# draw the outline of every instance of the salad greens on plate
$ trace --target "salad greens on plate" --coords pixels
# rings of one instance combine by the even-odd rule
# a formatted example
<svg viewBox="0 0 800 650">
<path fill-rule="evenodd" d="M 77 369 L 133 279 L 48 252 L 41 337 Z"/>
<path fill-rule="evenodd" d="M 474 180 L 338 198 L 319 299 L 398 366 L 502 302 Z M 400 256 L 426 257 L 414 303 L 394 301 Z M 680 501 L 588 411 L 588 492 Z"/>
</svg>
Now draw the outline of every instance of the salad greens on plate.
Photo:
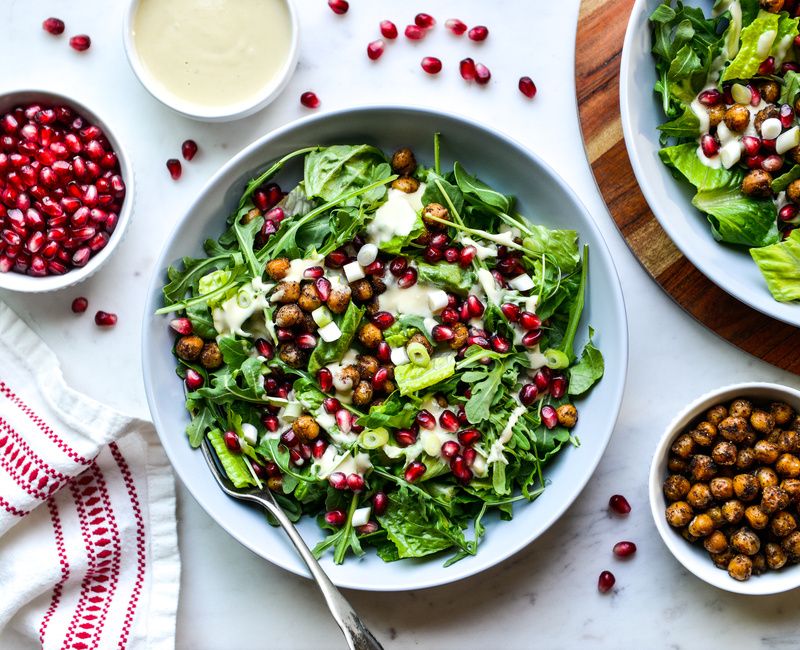
<svg viewBox="0 0 800 650">
<path fill-rule="evenodd" d="M 664 0 L 650 16 L 657 80 L 655 86 L 667 121 L 659 127 L 663 147 L 659 153 L 662 162 L 672 169 L 676 178 L 696 188 L 692 204 L 707 217 L 713 238 L 724 244 L 748 248 L 775 300 L 786 302 L 800 299 L 800 277 L 795 230 L 800 224 L 800 130 L 796 114 L 800 106 L 800 64 L 798 60 L 798 19 L 793 8 L 796 3 L 779 0 L 716 0 L 710 12 L 673 0 Z"/>
<path fill-rule="evenodd" d="M 326 537 L 314 549 L 318 556 L 330 551 L 337 564 L 372 547 L 385 562 L 449 551 L 449 563 L 477 553 L 488 511 L 510 520 L 515 502 L 534 500 L 546 487 L 546 465 L 567 447 L 579 445 L 575 401 L 603 376 L 604 361 L 591 332 L 579 333 L 588 279 L 588 249 L 579 245 L 577 232 L 535 225 L 516 212 L 514 198 L 482 182 L 457 161 L 449 171 L 441 168 L 437 133 L 431 167 L 419 166 L 412 151 L 402 148 L 390 156 L 369 144 L 310 147 L 289 153 L 248 183 L 220 239 L 205 241 L 205 257 L 184 259 L 169 271 L 161 313 L 175 313 L 177 373 L 185 381 L 189 444 L 196 447 L 207 437 L 233 485 L 267 487 L 293 520 L 315 516 Z M 285 194 L 274 181 L 284 167 L 302 162 L 302 179 Z"/>
</svg>

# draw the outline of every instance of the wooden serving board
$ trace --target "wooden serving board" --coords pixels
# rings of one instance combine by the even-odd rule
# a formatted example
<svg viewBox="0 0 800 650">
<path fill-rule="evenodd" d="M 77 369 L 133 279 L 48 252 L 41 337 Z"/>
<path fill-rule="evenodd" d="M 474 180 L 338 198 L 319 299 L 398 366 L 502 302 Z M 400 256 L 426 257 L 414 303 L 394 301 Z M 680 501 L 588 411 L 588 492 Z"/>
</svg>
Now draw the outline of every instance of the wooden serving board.
<svg viewBox="0 0 800 650">
<path fill-rule="evenodd" d="M 587 155 L 597 183 L 612 216 L 631 250 L 654 279 L 677 303 L 708 328 L 742 349 L 780 368 L 800 374 L 800 330 L 762 314 L 729 295 L 704 276 L 674 245 L 651 212 L 636 181 L 624 144 L 619 107 L 619 72 L 624 35 L 634 0 L 582 0 L 576 42 L 576 88 L 579 113 Z"/>
</svg>

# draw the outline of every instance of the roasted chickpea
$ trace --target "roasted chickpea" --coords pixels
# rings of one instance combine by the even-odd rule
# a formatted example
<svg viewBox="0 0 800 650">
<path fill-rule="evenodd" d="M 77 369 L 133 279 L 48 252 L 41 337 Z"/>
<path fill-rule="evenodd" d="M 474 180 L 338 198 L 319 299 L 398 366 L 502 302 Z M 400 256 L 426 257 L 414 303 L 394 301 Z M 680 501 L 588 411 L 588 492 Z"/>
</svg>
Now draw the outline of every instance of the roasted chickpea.
<svg viewBox="0 0 800 650">
<path fill-rule="evenodd" d="M 763 198 L 767 198 L 772 194 L 771 185 L 773 179 L 770 173 L 762 169 L 754 169 L 746 174 L 742 182 L 741 189 L 743 193 L 749 196 Z"/>
<path fill-rule="evenodd" d="M 267 487 L 272 491 L 282 491 L 283 484 L 283 480 L 282 476 L 275 476 L 267 478 Z"/>
<path fill-rule="evenodd" d="M 750 123 L 751 116 L 747 107 L 740 104 L 736 104 L 729 107 L 725 112 L 724 121 L 727 127 L 732 131 L 738 133 L 744 131 Z"/>
<path fill-rule="evenodd" d="M 274 280 L 282 280 L 288 274 L 290 267 L 290 262 L 288 258 L 282 257 L 268 261 L 266 265 L 266 271 L 270 278 Z"/>
<path fill-rule="evenodd" d="M 780 487 L 787 493 L 791 501 L 797 502 L 800 498 L 800 479 L 785 478 L 780 484 Z"/>
<path fill-rule="evenodd" d="M 710 557 L 717 568 L 727 570 L 728 565 L 735 554 L 729 547 L 728 549 L 720 553 L 710 553 Z"/>
<path fill-rule="evenodd" d="M 665 481 L 663 485 L 663 491 L 667 500 L 671 501 L 678 501 L 684 499 L 688 493 L 691 485 L 686 477 L 679 475 L 670 475 Z M 711 485 L 712 494 L 714 482 L 721 479 L 713 479 Z"/>
<path fill-rule="evenodd" d="M 363 406 L 369 404 L 373 396 L 373 389 L 370 382 L 364 381 L 360 381 L 353 391 L 353 403 L 357 406 Z"/>
<path fill-rule="evenodd" d="M 272 302 L 283 303 L 296 303 L 300 296 L 300 286 L 299 282 L 291 280 L 281 280 L 276 286 L 272 294 L 270 299 Z"/>
<path fill-rule="evenodd" d="M 578 413 L 576 407 L 571 404 L 563 404 L 556 409 L 559 424 L 568 429 L 574 428 L 578 419 Z"/>
<path fill-rule="evenodd" d="M 759 6 L 764 10 L 771 13 L 779 13 L 783 8 L 784 4 L 784 0 L 759 0 Z"/>
<path fill-rule="evenodd" d="M 724 526 L 726 522 L 722 514 L 721 508 L 715 506 L 706 510 L 705 514 L 709 516 L 713 522 L 715 526 L 715 528 Z"/>
<path fill-rule="evenodd" d="M 381 330 L 377 326 L 372 323 L 366 323 L 359 328 L 358 335 L 358 339 L 363 345 L 369 349 L 375 349 L 383 339 L 383 335 Z"/>
<path fill-rule="evenodd" d="M 754 531 L 746 527 L 742 527 L 732 534 L 730 538 L 730 546 L 736 551 L 745 555 L 754 555 L 759 552 L 761 544 L 760 539 Z"/>
<path fill-rule="evenodd" d="M 717 431 L 716 426 L 709 422 L 704 421 L 697 424 L 697 425 L 689 434 L 697 445 L 704 447 L 711 446 L 714 442 L 717 435 Z"/>
<path fill-rule="evenodd" d="M 726 440 L 736 443 L 741 443 L 746 439 L 747 433 L 747 422 L 744 417 L 736 416 L 729 416 L 720 422 L 718 426 L 718 430 L 721 436 Z"/>
<path fill-rule="evenodd" d="M 714 501 L 709 486 L 704 483 L 695 483 L 690 489 L 686 497 L 686 501 L 694 508 L 702 510 L 708 507 Z"/>
<path fill-rule="evenodd" d="M 295 344 L 293 343 L 283 343 L 279 350 L 279 358 L 290 367 L 295 368 L 299 368 L 303 366 L 306 360 L 304 351 Z"/>
<path fill-rule="evenodd" d="M 727 568 L 729 575 L 736 580 L 741 581 L 746 581 L 752 576 L 752 561 L 749 557 L 739 554 L 733 557 L 730 561 Z"/>
<path fill-rule="evenodd" d="M 698 541 L 699 537 L 693 535 L 688 531 L 688 527 L 684 527 L 679 531 L 681 536 L 687 541 L 692 544 Z"/>
<path fill-rule="evenodd" d="M 670 455 L 668 459 L 668 469 L 671 473 L 682 474 L 688 473 L 688 463 L 684 459 L 674 455 Z"/>
<path fill-rule="evenodd" d="M 187 335 L 179 338 L 175 346 L 175 352 L 178 357 L 183 360 L 190 361 L 196 360 L 201 355 L 204 345 L 203 339 L 195 335 Z"/>
<path fill-rule="evenodd" d="M 794 147 L 786 152 L 786 156 L 792 161 L 800 164 L 800 146 Z M 800 107 L 800 99 L 795 103 L 795 107 Z"/>
<path fill-rule="evenodd" d="M 418 343 L 424 346 L 430 355 L 433 351 L 433 347 L 426 337 L 420 332 L 417 332 L 411 336 L 407 344 L 414 343 Z"/>
<path fill-rule="evenodd" d="M 716 426 L 718 426 L 720 422 L 728 416 L 728 412 L 727 408 L 723 405 L 716 405 L 707 411 L 705 416 L 707 421 L 711 423 Z"/>
<path fill-rule="evenodd" d="M 766 559 L 763 553 L 758 553 L 750 558 L 752 562 L 752 571 L 754 575 L 760 575 L 766 571 L 767 567 Z"/>
<path fill-rule="evenodd" d="M 754 119 L 754 127 L 760 136 L 763 122 L 769 119 L 774 118 L 779 119 L 780 115 L 779 107 L 771 104 L 758 112 Z"/>
<path fill-rule="evenodd" d="M 254 208 L 249 211 L 243 216 L 241 218 L 241 223 L 246 225 L 252 222 L 253 220 L 261 215 L 261 211 L 256 208 Z"/>
<path fill-rule="evenodd" d="M 795 203 L 800 202 L 800 180 L 796 180 L 791 182 L 788 186 L 786 190 L 786 194 L 790 201 Z"/>
<path fill-rule="evenodd" d="M 416 170 L 417 165 L 415 157 L 411 149 L 405 147 L 397 150 L 393 155 L 391 161 L 391 167 L 394 172 L 403 176 L 408 176 L 414 173 Z"/>
<path fill-rule="evenodd" d="M 671 504 L 666 508 L 666 518 L 669 524 L 674 527 L 680 528 L 689 524 L 693 517 L 693 511 L 690 505 L 684 501 L 678 501 Z"/>
<path fill-rule="evenodd" d="M 448 226 L 434 219 L 449 221 L 449 210 L 439 203 L 429 203 L 423 210 L 422 215 L 422 219 L 428 229 L 434 231 L 444 231 Z"/>
<path fill-rule="evenodd" d="M 786 511 L 782 511 L 775 514 L 770 523 L 770 527 L 773 534 L 777 537 L 784 537 L 795 531 L 797 527 L 797 523 L 795 517 L 790 513 Z"/>
<path fill-rule="evenodd" d="M 465 324 L 459 322 L 452 325 L 454 336 L 449 343 L 451 349 L 457 350 L 465 345 L 469 337 L 469 331 Z"/>
<path fill-rule="evenodd" d="M 316 288 L 313 283 L 306 283 L 301 288 L 300 298 L 298 300 L 298 304 L 303 311 L 310 313 L 322 305 L 322 301 Z"/>
<path fill-rule="evenodd" d="M 785 426 L 791 422 L 795 414 L 793 408 L 789 405 L 783 402 L 774 402 L 770 404 L 770 412 L 774 419 L 776 425 L 781 426 Z"/>
<path fill-rule="evenodd" d="M 774 570 L 777 570 L 783 567 L 786 563 L 788 559 L 786 554 L 779 544 L 771 542 L 765 545 L 764 551 L 766 562 L 768 567 Z"/>
<path fill-rule="evenodd" d="M 755 455 L 752 448 L 746 447 L 739 450 L 737 454 L 736 465 L 737 468 L 742 470 L 750 468 L 755 462 Z"/>
<path fill-rule="evenodd" d="M 769 523 L 769 515 L 758 505 L 751 505 L 745 509 L 745 518 L 750 526 L 752 528 L 756 530 L 764 529 Z"/>
<path fill-rule="evenodd" d="M 391 380 L 387 380 L 383 385 L 381 390 L 384 394 L 389 395 L 397 389 L 396 384 Z M 377 404 L 374 401 L 373 404 Z"/>
<path fill-rule="evenodd" d="M 275 322 L 278 327 L 291 328 L 303 322 L 303 312 L 297 304 L 283 304 L 275 313 Z"/>
<path fill-rule="evenodd" d="M 750 426 L 756 431 L 763 434 L 768 434 L 775 428 L 775 418 L 769 413 L 760 409 L 755 409 L 750 417 Z"/>
<path fill-rule="evenodd" d="M 379 362 L 374 356 L 368 355 L 357 355 L 356 362 L 360 377 L 365 380 L 370 380 L 374 375 L 380 366 Z"/>
<path fill-rule="evenodd" d="M 721 501 L 732 498 L 734 494 L 733 483 L 732 479 L 727 477 L 716 477 L 711 480 L 709 487 L 714 498 Z"/>
<path fill-rule="evenodd" d="M 778 435 L 775 443 L 782 453 L 794 453 L 798 451 L 798 447 L 800 443 L 800 434 L 792 430 L 786 430 L 784 431 L 780 431 Z"/>
<path fill-rule="evenodd" d="M 726 109 L 724 105 L 719 104 L 715 106 L 706 108 L 707 110 L 709 121 L 709 127 L 715 127 L 719 125 L 724 119 Z"/>
<path fill-rule="evenodd" d="M 334 384 L 337 390 L 344 391 L 352 390 L 361 380 L 360 374 L 356 365 L 349 365 L 339 370 L 339 372 L 334 374 Z"/>
<path fill-rule="evenodd" d="M 712 533 L 714 529 L 714 521 L 706 514 L 702 513 L 695 516 L 688 525 L 687 529 L 690 534 L 696 537 L 704 537 Z"/>
<path fill-rule="evenodd" d="M 791 500 L 788 493 L 780 487 L 775 485 L 768 486 L 763 489 L 761 501 L 761 508 L 766 512 L 770 514 L 786 508 L 789 506 Z"/>
<path fill-rule="evenodd" d="M 728 541 L 725 535 L 720 530 L 715 530 L 707 536 L 703 543 L 704 548 L 710 553 L 715 554 L 725 552 L 728 548 Z"/>
<path fill-rule="evenodd" d="M 795 455 L 786 453 L 781 455 L 777 460 L 775 464 L 775 467 L 778 474 L 783 477 L 796 478 L 800 476 L 800 459 Z"/>
<path fill-rule="evenodd" d="M 339 314 L 343 313 L 347 310 L 351 297 L 351 291 L 349 286 L 342 287 L 340 286 L 332 289 L 328 300 L 326 304 L 332 313 Z"/>
<path fill-rule="evenodd" d="M 710 456 L 700 454 L 696 454 L 689 460 L 689 467 L 693 481 L 708 481 L 716 476 L 717 470 L 715 463 Z"/>
<path fill-rule="evenodd" d="M 800 531 L 794 531 L 785 537 L 781 543 L 781 547 L 787 554 L 792 562 L 797 562 L 800 557 Z"/>
<path fill-rule="evenodd" d="M 740 417 L 745 419 L 748 419 L 752 413 L 753 407 L 751 401 L 744 399 L 736 399 L 731 404 L 729 408 L 729 415 L 733 417 Z"/>
<path fill-rule="evenodd" d="M 689 459 L 694 452 L 696 446 L 694 440 L 687 434 L 682 434 L 672 443 L 671 452 L 684 459 Z"/>
<path fill-rule="evenodd" d="M 366 317 L 370 319 L 377 314 L 380 310 L 379 302 L 374 298 L 368 302 L 364 305 L 365 309 L 365 313 Z"/>
<path fill-rule="evenodd" d="M 728 466 L 732 466 L 736 463 L 737 457 L 737 448 L 735 444 L 728 441 L 723 441 L 716 444 L 712 451 L 712 458 L 717 465 Z"/>
<path fill-rule="evenodd" d="M 756 478 L 749 474 L 738 474 L 733 479 L 734 492 L 739 499 L 746 502 L 754 500 L 757 496 L 759 491 L 759 484 Z"/>
<path fill-rule="evenodd" d="M 728 524 L 734 524 L 739 523 L 744 516 L 744 506 L 740 501 L 733 499 L 724 503 L 721 508 L 723 517 Z"/>
<path fill-rule="evenodd" d="M 315 333 L 318 327 L 312 316 L 308 313 L 304 313 L 301 322 L 296 326 L 297 330 L 302 333 Z"/>
<path fill-rule="evenodd" d="M 756 470 L 755 477 L 761 490 L 769 486 L 775 486 L 779 484 L 778 476 L 772 468 L 768 467 L 760 467 Z"/>
<path fill-rule="evenodd" d="M 369 281 L 372 286 L 374 296 L 378 296 L 382 294 L 387 290 L 387 286 L 383 279 L 374 275 L 369 278 Z"/>
<path fill-rule="evenodd" d="M 780 87 L 775 81 L 763 81 L 758 84 L 759 90 L 763 99 L 768 103 L 776 103 L 780 95 Z"/>
<path fill-rule="evenodd" d="M 219 347 L 216 342 L 208 342 L 203 346 L 200 358 L 201 365 L 208 370 L 215 370 L 222 366 L 224 361 Z"/>
<path fill-rule="evenodd" d="M 355 303 L 360 305 L 369 302 L 373 297 L 373 288 L 369 281 L 365 279 L 361 279 L 350 284 L 352 298 Z"/>
<path fill-rule="evenodd" d="M 755 443 L 753 448 L 756 459 L 758 462 L 766 465 L 774 463 L 778 459 L 779 451 L 777 445 L 764 440 L 760 440 Z"/>
<path fill-rule="evenodd" d="M 292 429 L 302 442 L 310 442 L 316 439 L 320 433 L 320 427 L 313 417 L 309 415 L 302 415 L 292 423 Z"/>
<path fill-rule="evenodd" d="M 420 184 L 418 180 L 412 177 L 401 177 L 394 180 L 391 184 L 391 188 L 410 194 L 416 192 L 419 188 Z"/>
</svg>

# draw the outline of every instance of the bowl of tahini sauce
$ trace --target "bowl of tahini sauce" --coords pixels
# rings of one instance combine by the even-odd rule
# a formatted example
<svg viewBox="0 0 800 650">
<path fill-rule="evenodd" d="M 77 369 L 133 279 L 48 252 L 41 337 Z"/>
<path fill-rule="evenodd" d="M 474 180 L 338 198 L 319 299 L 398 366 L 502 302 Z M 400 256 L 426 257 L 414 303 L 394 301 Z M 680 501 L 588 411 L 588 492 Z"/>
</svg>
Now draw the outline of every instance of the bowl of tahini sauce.
<svg viewBox="0 0 800 650">
<path fill-rule="evenodd" d="M 185 116 L 203 121 L 227 121 L 247 116 L 263 108 L 277 96 L 287 83 L 296 65 L 298 44 L 298 22 L 291 0 L 131 0 L 124 22 L 124 40 L 127 57 L 138 79 L 154 97 Z"/>
</svg>

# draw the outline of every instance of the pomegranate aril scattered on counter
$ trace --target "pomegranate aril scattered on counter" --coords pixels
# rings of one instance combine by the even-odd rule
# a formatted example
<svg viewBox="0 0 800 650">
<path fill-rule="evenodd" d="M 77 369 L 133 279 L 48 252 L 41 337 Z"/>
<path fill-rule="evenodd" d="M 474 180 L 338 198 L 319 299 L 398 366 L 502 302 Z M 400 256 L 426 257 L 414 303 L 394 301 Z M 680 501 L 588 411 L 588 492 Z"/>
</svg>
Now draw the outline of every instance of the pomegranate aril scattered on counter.
<svg viewBox="0 0 800 650">
<path fill-rule="evenodd" d="M 612 589 L 615 584 L 616 580 L 614 576 L 611 572 L 607 571 L 603 571 L 600 575 L 598 579 L 598 590 L 602 593 L 606 593 Z"/>
<path fill-rule="evenodd" d="M 317 95 L 314 92 L 308 91 L 301 94 L 300 100 L 301 104 L 307 108 L 315 109 L 319 107 L 320 101 Z"/>
<path fill-rule="evenodd" d="M 398 35 L 398 31 L 396 25 L 391 21 L 387 20 L 383 20 L 380 24 L 380 31 L 382 36 L 387 39 L 391 40 L 396 39 Z"/>
<path fill-rule="evenodd" d="M 79 313 L 83 313 L 87 310 L 88 306 L 88 300 L 84 297 L 77 297 L 72 301 L 71 308 L 72 311 L 77 314 Z"/>
<path fill-rule="evenodd" d="M 95 322 L 97 326 L 106 327 L 110 327 L 116 325 L 118 318 L 116 314 L 111 313 L 100 310 L 95 315 Z"/>
<path fill-rule="evenodd" d="M 470 29 L 468 33 L 468 37 L 472 40 L 478 42 L 484 41 L 488 37 L 489 31 L 487 27 L 479 25 Z"/>
<path fill-rule="evenodd" d="M 421 61 L 421 66 L 424 71 L 429 74 L 438 74 L 442 68 L 442 64 L 441 60 L 435 57 L 424 57 Z"/>
<path fill-rule="evenodd" d="M 53 35 L 59 35 L 63 33 L 65 29 L 65 23 L 61 20 L 54 17 L 50 17 L 43 21 L 42 26 L 44 30 Z"/>
<path fill-rule="evenodd" d="M 632 555 L 636 552 L 637 548 L 635 543 L 628 541 L 620 541 L 614 545 L 613 552 L 616 556 L 621 557 L 628 557 Z"/>
<path fill-rule="evenodd" d="M 414 23 L 413 25 L 406 26 L 404 33 L 406 37 L 410 40 L 421 40 L 425 35 L 425 30 Z"/>
<path fill-rule="evenodd" d="M 527 97 L 531 99 L 534 98 L 537 92 L 537 89 L 535 84 L 531 78 L 527 76 L 524 76 L 520 78 L 518 85 L 520 92 Z"/>
<path fill-rule="evenodd" d="M 445 27 L 452 33 L 457 36 L 463 35 L 467 30 L 467 26 L 464 22 L 456 18 L 452 18 L 445 21 Z"/>
<path fill-rule="evenodd" d="M 476 66 L 474 60 L 468 57 L 460 61 L 459 66 L 460 75 L 464 79 L 468 81 L 472 81 L 476 79 Z"/>
<path fill-rule="evenodd" d="M 631 513 L 631 507 L 627 499 L 621 495 L 613 495 L 609 500 L 609 508 L 616 513 L 621 515 L 625 515 Z"/>
<path fill-rule="evenodd" d="M 328 0 L 328 5 L 333 12 L 339 15 L 345 14 L 349 9 L 349 3 L 345 0 Z"/>
<path fill-rule="evenodd" d="M 195 156 L 198 150 L 198 146 L 196 142 L 191 139 L 186 139 L 182 144 L 181 149 L 183 158 L 187 161 L 191 161 Z"/>
<path fill-rule="evenodd" d="M 491 72 L 488 67 L 481 63 L 475 63 L 475 81 L 480 85 L 484 85 L 488 84 L 491 78 Z"/>
<path fill-rule="evenodd" d="M 379 39 L 369 43 L 367 47 L 367 54 L 369 59 L 373 60 L 377 60 L 383 54 L 385 49 L 385 42 Z"/>
<path fill-rule="evenodd" d="M 179 180 L 182 174 L 182 166 L 179 160 L 174 158 L 167 160 L 166 165 L 170 175 L 173 180 Z"/>
<path fill-rule="evenodd" d="M 430 15 L 426 13 L 418 13 L 414 19 L 415 24 L 420 27 L 424 29 L 429 29 L 433 27 L 436 22 L 434 18 Z"/>
<path fill-rule="evenodd" d="M 91 38 L 87 35 L 77 35 L 70 38 L 69 45 L 75 50 L 80 52 L 85 51 L 89 49 L 91 45 Z"/>
</svg>

